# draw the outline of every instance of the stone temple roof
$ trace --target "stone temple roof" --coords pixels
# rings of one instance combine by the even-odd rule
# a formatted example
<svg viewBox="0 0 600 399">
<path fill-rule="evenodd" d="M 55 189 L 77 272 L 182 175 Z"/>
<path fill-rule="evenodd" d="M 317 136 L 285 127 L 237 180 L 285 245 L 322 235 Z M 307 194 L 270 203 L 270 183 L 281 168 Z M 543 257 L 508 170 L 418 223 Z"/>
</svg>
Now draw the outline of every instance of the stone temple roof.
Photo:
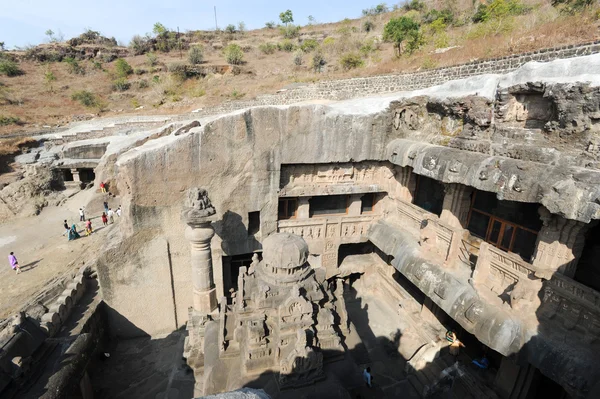
<svg viewBox="0 0 600 399">
<path fill-rule="evenodd" d="M 263 245 L 263 261 L 265 265 L 282 269 L 290 269 L 302 266 L 307 263 L 308 251 L 308 246 L 304 239 L 299 236 L 288 233 L 279 233 L 271 235 L 264 240 Z"/>
</svg>

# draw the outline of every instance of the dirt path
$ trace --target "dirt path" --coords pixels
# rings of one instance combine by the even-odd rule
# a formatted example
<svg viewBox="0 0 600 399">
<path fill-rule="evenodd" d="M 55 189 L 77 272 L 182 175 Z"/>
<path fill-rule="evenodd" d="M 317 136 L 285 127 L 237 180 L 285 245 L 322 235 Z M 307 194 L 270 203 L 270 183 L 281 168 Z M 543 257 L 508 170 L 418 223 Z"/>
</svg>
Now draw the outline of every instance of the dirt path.
<svg viewBox="0 0 600 399">
<path fill-rule="evenodd" d="M 101 194 L 96 193 L 92 189 L 82 191 L 72 197 L 62 206 L 53 206 L 46 208 L 37 216 L 17 219 L 0 225 L 0 319 L 4 318 L 19 309 L 33 296 L 42 290 L 49 281 L 64 274 L 69 270 L 79 268 L 84 260 L 92 257 L 101 246 L 108 230 L 116 227 L 119 221 L 115 214 L 115 224 L 104 228 L 100 219 L 102 205 L 91 206 L 86 209 L 86 217 L 91 217 L 95 233 L 88 237 L 83 234 L 84 226 L 79 220 L 78 209 L 89 202 L 102 204 Z M 63 223 L 65 219 L 71 224 L 76 223 L 82 238 L 69 242 L 63 232 Z M 11 251 L 15 252 L 23 271 L 18 275 L 9 267 L 8 256 Z M 113 198 L 108 201 L 113 210 L 118 206 L 118 200 Z"/>
</svg>

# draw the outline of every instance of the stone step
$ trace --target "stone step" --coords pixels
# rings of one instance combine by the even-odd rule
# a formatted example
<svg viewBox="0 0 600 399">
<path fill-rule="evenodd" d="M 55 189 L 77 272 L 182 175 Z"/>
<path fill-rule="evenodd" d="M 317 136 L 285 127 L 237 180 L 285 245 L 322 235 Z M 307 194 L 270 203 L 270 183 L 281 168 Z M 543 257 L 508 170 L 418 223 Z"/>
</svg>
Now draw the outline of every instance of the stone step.
<svg viewBox="0 0 600 399">
<path fill-rule="evenodd" d="M 419 380 L 416 375 L 412 374 L 407 376 L 407 379 L 412 386 L 418 394 L 422 397 L 423 395 L 425 386 Z"/>
</svg>

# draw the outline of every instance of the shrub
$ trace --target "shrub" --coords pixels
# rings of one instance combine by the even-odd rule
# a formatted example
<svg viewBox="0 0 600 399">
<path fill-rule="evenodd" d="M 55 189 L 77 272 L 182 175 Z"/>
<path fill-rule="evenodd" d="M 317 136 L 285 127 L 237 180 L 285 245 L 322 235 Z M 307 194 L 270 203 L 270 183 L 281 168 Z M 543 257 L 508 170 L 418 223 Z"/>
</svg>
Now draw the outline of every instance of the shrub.
<svg viewBox="0 0 600 399">
<path fill-rule="evenodd" d="M 225 31 L 226 33 L 233 34 L 236 32 L 236 26 L 232 24 L 230 24 L 226 26 Z"/>
<path fill-rule="evenodd" d="M 244 22 L 242 21 L 241 20 L 238 24 L 238 29 L 239 33 L 244 34 L 245 34 L 246 30 L 246 26 Z"/>
<path fill-rule="evenodd" d="M 101 62 L 97 61 L 92 61 L 92 68 L 95 70 L 103 70 L 103 66 Z"/>
<path fill-rule="evenodd" d="M 186 65 L 181 63 L 172 63 L 168 65 L 168 71 L 174 76 L 180 80 L 184 80 L 187 79 L 188 75 L 188 70 Z"/>
<path fill-rule="evenodd" d="M 2 59 L 4 60 L 0 60 L 0 74 L 3 74 L 9 77 L 11 77 L 18 76 L 23 74 L 23 72 L 19 67 L 17 63 L 11 60 L 7 59 Z"/>
<path fill-rule="evenodd" d="M 331 46 L 335 43 L 335 39 L 332 37 L 328 37 L 324 39 L 322 45 L 323 43 L 323 46 L 327 47 Z"/>
<path fill-rule="evenodd" d="M 318 42 L 314 39 L 306 39 L 301 43 L 300 48 L 303 52 L 310 52 L 314 50 L 319 46 Z"/>
<path fill-rule="evenodd" d="M 63 60 L 68 64 L 68 70 L 70 74 L 81 75 L 85 75 L 85 68 L 81 66 L 80 65 L 77 60 L 76 60 L 72 57 L 68 57 Z"/>
<path fill-rule="evenodd" d="M 0 115 L 0 126 L 5 126 L 13 124 L 17 125 L 21 125 L 22 123 L 22 121 L 17 117 L 6 116 Z"/>
<path fill-rule="evenodd" d="M 477 23 L 495 19 L 501 19 L 513 15 L 518 15 L 526 13 L 530 11 L 531 7 L 525 5 L 519 0 L 494 0 L 488 4 L 485 3 L 479 4 L 476 12 L 472 18 L 473 22 Z"/>
<path fill-rule="evenodd" d="M 447 26 L 442 18 L 438 18 L 429 25 L 429 28 L 432 33 L 437 33 L 441 32 L 445 30 Z"/>
<path fill-rule="evenodd" d="M 425 14 L 423 18 L 423 22 L 428 24 L 440 19 L 446 24 L 450 24 L 454 22 L 454 14 L 452 10 L 447 8 L 440 11 L 440 10 L 433 9 L 429 11 Z"/>
<path fill-rule="evenodd" d="M 242 64 L 243 60 L 243 52 L 240 46 L 236 44 L 232 43 L 227 46 L 224 50 L 226 60 L 229 64 L 236 65 Z"/>
<path fill-rule="evenodd" d="M 384 3 L 380 3 L 374 7 L 363 9 L 362 12 L 363 16 L 372 16 L 377 15 L 388 12 L 389 10 L 386 4 Z"/>
<path fill-rule="evenodd" d="M 144 89 L 149 87 L 149 84 L 147 80 L 143 79 L 141 81 L 140 79 L 137 83 L 139 89 Z"/>
<path fill-rule="evenodd" d="M 158 58 L 156 55 L 156 54 L 150 52 L 146 54 L 146 63 L 150 66 L 156 66 L 158 63 Z"/>
<path fill-rule="evenodd" d="M 562 11 L 572 14 L 581 11 L 586 8 L 591 6 L 596 2 L 593 0 L 552 0 L 552 5 L 556 7 L 562 5 L 563 5 Z"/>
<path fill-rule="evenodd" d="M 277 45 L 281 51 L 291 52 L 295 50 L 296 48 L 296 46 L 289 40 L 285 40 Z"/>
<path fill-rule="evenodd" d="M 340 63 L 342 67 L 346 70 L 348 70 L 356 68 L 361 67 L 365 64 L 362 58 L 359 54 L 355 53 L 348 53 L 343 55 L 340 59 Z"/>
<path fill-rule="evenodd" d="M 399 55 L 402 53 L 402 45 L 404 41 L 410 41 L 415 42 L 412 46 L 414 50 L 415 44 L 420 41 L 414 39 L 418 39 L 420 34 L 419 30 L 419 26 L 415 21 L 410 18 L 403 16 L 403 17 L 391 19 L 384 27 L 383 38 L 386 41 L 393 42 Z"/>
<path fill-rule="evenodd" d="M 301 66 L 303 63 L 303 54 L 304 54 L 302 50 L 297 50 L 294 54 L 293 61 L 294 65 L 299 66 Z"/>
<path fill-rule="evenodd" d="M 277 45 L 276 45 L 272 43 L 263 43 L 258 46 L 258 47 L 261 52 L 265 54 L 274 54 L 277 49 Z"/>
<path fill-rule="evenodd" d="M 129 63 L 120 57 L 115 64 L 115 71 L 118 78 L 125 78 L 129 75 L 130 75 L 134 72 L 133 69 Z"/>
<path fill-rule="evenodd" d="M 234 88 L 234 89 L 231 94 L 230 97 L 237 100 L 243 98 L 246 94 Z"/>
<path fill-rule="evenodd" d="M 135 55 L 139 55 L 147 53 L 152 50 L 152 41 L 150 37 L 146 36 L 134 35 L 129 43 L 129 47 Z"/>
<path fill-rule="evenodd" d="M 363 23 L 363 31 L 367 32 L 367 33 L 372 31 L 375 27 L 375 25 L 372 21 L 368 20 Z"/>
<path fill-rule="evenodd" d="M 116 79 L 113 83 L 113 90 L 123 92 L 128 90 L 132 86 L 131 85 L 124 77 Z"/>
<path fill-rule="evenodd" d="M 283 37 L 289 39 L 295 38 L 299 35 L 301 28 L 300 26 L 296 26 L 296 25 L 291 24 L 284 26 L 280 27 L 280 32 Z"/>
<path fill-rule="evenodd" d="M 326 65 L 326 61 L 323 56 L 320 52 L 316 52 L 313 56 L 312 61 L 312 67 L 315 72 L 321 72 L 323 68 Z"/>
<path fill-rule="evenodd" d="M 96 96 L 91 92 L 85 90 L 81 90 L 76 92 L 72 94 L 71 98 L 73 101 L 77 101 L 83 105 L 87 107 L 93 107 L 99 105 L 99 102 Z"/>
<path fill-rule="evenodd" d="M 270 21 L 265 23 L 265 27 L 269 29 L 274 29 L 276 25 L 274 21 Z"/>
<path fill-rule="evenodd" d="M 134 70 L 134 74 L 140 76 L 138 75 L 142 75 L 147 73 L 147 70 L 142 68 L 135 68 Z"/>
<path fill-rule="evenodd" d="M 191 46 L 188 52 L 188 58 L 189 62 L 193 65 L 197 65 L 202 63 L 204 58 L 204 54 L 203 47 L 199 45 Z"/>
<path fill-rule="evenodd" d="M 48 88 L 48 91 L 52 92 L 53 90 L 53 81 L 54 83 L 57 79 L 55 75 L 52 71 L 48 70 L 47 70 L 44 75 L 44 77 L 45 83 Z"/>
<path fill-rule="evenodd" d="M 101 60 L 106 63 L 109 63 L 117 59 L 119 57 L 114 53 L 102 53 L 100 57 Z"/>
<path fill-rule="evenodd" d="M 424 2 L 420 0 L 412 0 L 410 1 L 405 3 L 403 7 L 404 11 L 412 11 L 410 10 L 420 11 L 424 10 L 425 6 Z"/>
</svg>

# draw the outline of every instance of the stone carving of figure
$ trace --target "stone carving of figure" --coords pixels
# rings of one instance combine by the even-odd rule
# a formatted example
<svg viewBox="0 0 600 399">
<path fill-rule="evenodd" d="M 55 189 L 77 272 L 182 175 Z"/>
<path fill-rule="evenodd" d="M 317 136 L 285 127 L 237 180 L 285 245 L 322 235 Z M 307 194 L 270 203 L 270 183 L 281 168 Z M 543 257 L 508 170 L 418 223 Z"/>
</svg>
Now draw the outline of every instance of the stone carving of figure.
<svg viewBox="0 0 600 399">
<path fill-rule="evenodd" d="M 248 270 L 248 274 L 250 275 L 254 274 L 255 270 L 259 263 L 259 258 L 257 254 L 255 252 L 252 257 L 252 261 L 250 266 Z"/>
<path fill-rule="evenodd" d="M 215 215 L 216 211 L 209 198 L 206 190 L 201 188 L 190 188 L 187 192 L 187 197 L 182 212 L 182 216 L 186 223 L 193 225 L 201 222 L 205 222 L 207 217 Z"/>
</svg>

